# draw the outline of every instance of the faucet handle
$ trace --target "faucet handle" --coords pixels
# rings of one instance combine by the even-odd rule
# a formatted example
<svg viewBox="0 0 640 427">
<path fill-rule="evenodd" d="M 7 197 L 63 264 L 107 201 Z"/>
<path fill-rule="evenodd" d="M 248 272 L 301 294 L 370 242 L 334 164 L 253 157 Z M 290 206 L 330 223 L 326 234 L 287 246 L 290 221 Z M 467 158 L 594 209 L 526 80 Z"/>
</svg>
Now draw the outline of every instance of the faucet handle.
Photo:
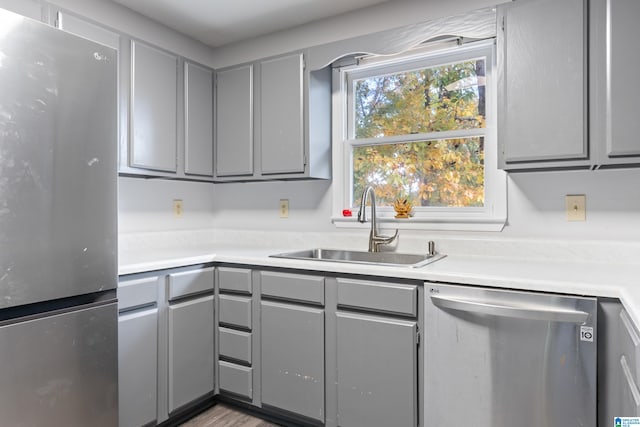
<svg viewBox="0 0 640 427">
<path fill-rule="evenodd" d="M 428 244 L 428 251 L 427 255 L 428 257 L 432 257 L 436 255 L 435 244 L 435 242 L 433 241 L 429 241 Z"/>
</svg>

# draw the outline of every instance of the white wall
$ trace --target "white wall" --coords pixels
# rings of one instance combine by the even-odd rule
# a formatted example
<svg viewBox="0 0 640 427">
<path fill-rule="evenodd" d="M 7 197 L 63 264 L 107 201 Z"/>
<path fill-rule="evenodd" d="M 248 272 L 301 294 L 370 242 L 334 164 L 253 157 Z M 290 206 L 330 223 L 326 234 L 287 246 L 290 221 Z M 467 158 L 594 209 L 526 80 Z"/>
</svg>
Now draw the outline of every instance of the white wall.
<svg viewBox="0 0 640 427">
<path fill-rule="evenodd" d="M 214 52 L 213 60 L 216 68 L 227 66 L 327 43 L 426 21 L 495 5 L 509 0 L 395 0 L 361 10 L 322 20 L 292 29 L 218 48 Z"/>
<path fill-rule="evenodd" d="M 178 54 L 185 57 L 212 67 L 212 49 L 205 45 L 124 7 L 114 2 L 106 0 L 51 0 L 50 3 L 111 28 Z"/>
<path fill-rule="evenodd" d="M 212 214 L 214 210 L 214 185 L 206 183 L 152 179 L 121 177 L 118 180 L 119 190 L 119 232 L 123 233 L 132 232 L 209 229 L 214 226 Z M 173 211 L 173 199 L 179 199 L 183 201 L 183 216 L 175 217 Z"/>
</svg>

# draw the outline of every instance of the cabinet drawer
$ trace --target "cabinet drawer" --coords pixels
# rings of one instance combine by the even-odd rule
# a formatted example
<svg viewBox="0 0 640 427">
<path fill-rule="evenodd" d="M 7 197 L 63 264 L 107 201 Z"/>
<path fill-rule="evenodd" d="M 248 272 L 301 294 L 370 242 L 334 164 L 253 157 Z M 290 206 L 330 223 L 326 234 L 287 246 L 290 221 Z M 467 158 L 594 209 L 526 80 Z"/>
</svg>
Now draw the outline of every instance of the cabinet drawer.
<svg viewBox="0 0 640 427">
<path fill-rule="evenodd" d="M 176 299 L 176 298 L 192 294 L 213 290 L 214 280 L 214 270 L 212 267 L 199 270 L 176 273 L 169 275 L 169 299 Z"/>
<path fill-rule="evenodd" d="M 271 272 L 260 272 L 261 284 L 261 295 L 293 300 L 312 302 L 324 305 L 324 278 L 320 276 L 313 276 L 293 274 L 287 274 Z"/>
<path fill-rule="evenodd" d="M 252 292 L 251 270 L 247 269 L 243 269 L 223 267 L 218 267 L 218 280 L 220 289 L 229 291 L 242 292 L 251 294 Z"/>
<path fill-rule="evenodd" d="M 413 316 L 417 316 L 417 286 L 413 285 L 389 283 L 373 282 L 345 279 L 337 279 L 338 305 L 372 310 Z"/>
<path fill-rule="evenodd" d="M 252 384 L 252 376 L 253 368 L 238 365 L 231 363 L 220 361 L 219 364 L 219 386 L 221 390 L 252 399 L 253 395 Z"/>
<path fill-rule="evenodd" d="M 620 340 L 622 353 L 626 359 L 630 373 L 635 382 L 638 380 L 638 375 L 640 372 L 640 336 L 632 321 L 625 310 L 620 310 L 620 320 L 619 324 L 620 328 Z"/>
<path fill-rule="evenodd" d="M 220 323 L 230 325 L 251 329 L 252 321 L 251 323 L 252 302 L 250 297 L 235 296 L 227 295 L 219 295 L 219 319 Z"/>
<path fill-rule="evenodd" d="M 117 289 L 118 303 L 118 309 L 121 311 L 153 304 L 157 302 L 157 293 L 158 277 L 155 276 L 147 278 L 120 282 Z"/>
<path fill-rule="evenodd" d="M 251 364 L 251 333 L 229 329 L 221 327 L 219 330 L 219 353 L 221 357 L 226 357 L 230 358 Z"/>
</svg>

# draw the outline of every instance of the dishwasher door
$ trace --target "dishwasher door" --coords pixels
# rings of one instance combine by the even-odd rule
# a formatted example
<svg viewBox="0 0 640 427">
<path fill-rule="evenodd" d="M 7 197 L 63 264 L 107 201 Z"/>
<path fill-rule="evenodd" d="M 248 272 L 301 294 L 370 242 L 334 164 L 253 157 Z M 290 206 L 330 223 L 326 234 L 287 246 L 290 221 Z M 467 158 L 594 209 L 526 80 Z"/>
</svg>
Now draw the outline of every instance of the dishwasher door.
<svg viewBox="0 0 640 427">
<path fill-rule="evenodd" d="M 476 427 L 550 427 L 569 426 L 596 427 L 596 324 L 597 302 L 595 298 L 587 298 L 452 285 L 425 283 L 425 391 L 424 396 L 425 426 L 472 425 Z"/>
</svg>

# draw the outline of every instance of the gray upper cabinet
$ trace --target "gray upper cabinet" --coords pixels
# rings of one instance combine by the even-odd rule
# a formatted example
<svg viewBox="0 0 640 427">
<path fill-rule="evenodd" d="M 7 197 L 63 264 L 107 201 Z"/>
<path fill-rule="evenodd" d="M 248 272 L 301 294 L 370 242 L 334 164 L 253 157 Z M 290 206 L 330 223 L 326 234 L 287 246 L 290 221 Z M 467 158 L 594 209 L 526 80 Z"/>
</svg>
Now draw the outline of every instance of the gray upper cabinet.
<svg viewBox="0 0 640 427">
<path fill-rule="evenodd" d="M 131 48 L 131 85 L 130 140 L 130 166 L 145 169 L 173 172 L 177 171 L 177 68 L 178 60 L 176 56 L 136 41 L 131 41 Z"/>
<path fill-rule="evenodd" d="M 304 156 L 303 77 L 304 65 L 302 53 L 289 56 L 268 60 L 261 62 L 260 85 L 261 94 L 260 98 L 261 166 L 262 174 L 293 173 L 304 173 Z"/>
<path fill-rule="evenodd" d="M 640 97 L 640 86 L 629 82 L 637 81 L 636 71 L 640 66 L 640 51 L 636 48 L 629 48 L 629 41 L 640 39 L 640 27 L 637 22 L 640 15 L 640 3 L 636 0 L 601 0 L 597 5 L 596 13 L 598 18 L 596 31 L 603 33 L 604 37 L 593 37 L 593 41 L 600 49 L 595 56 L 600 60 L 593 67 L 599 67 L 594 75 L 605 77 L 598 82 L 605 96 L 594 107 L 605 106 L 605 111 L 600 113 L 600 119 L 604 124 L 605 149 L 601 161 L 602 165 L 640 164 L 640 121 L 637 116 L 637 101 Z"/>
<path fill-rule="evenodd" d="M 188 175 L 199 175 L 213 177 L 213 72 L 209 69 L 190 62 L 184 61 L 184 102 L 185 134 L 184 138 L 185 152 L 184 172 Z"/>
<path fill-rule="evenodd" d="M 500 7 L 498 21 L 502 27 L 498 32 L 498 120 L 499 162 L 501 168 L 508 170 L 577 166 L 589 166 L 587 88 L 587 0 L 568 0 L 560 2 L 552 0 L 521 0 Z"/>
<path fill-rule="evenodd" d="M 329 67 L 312 71 L 305 68 L 304 53 L 298 52 L 278 57 L 265 59 L 248 64 L 217 71 L 216 96 L 216 178 L 220 181 L 237 181 L 308 178 L 329 179 L 331 175 L 331 72 Z"/>
<path fill-rule="evenodd" d="M 216 107 L 215 111 L 216 119 L 216 150 L 215 160 L 217 177 L 227 177 L 252 176 L 254 171 L 253 166 L 253 65 L 247 65 L 216 72 Z"/>
</svg>

